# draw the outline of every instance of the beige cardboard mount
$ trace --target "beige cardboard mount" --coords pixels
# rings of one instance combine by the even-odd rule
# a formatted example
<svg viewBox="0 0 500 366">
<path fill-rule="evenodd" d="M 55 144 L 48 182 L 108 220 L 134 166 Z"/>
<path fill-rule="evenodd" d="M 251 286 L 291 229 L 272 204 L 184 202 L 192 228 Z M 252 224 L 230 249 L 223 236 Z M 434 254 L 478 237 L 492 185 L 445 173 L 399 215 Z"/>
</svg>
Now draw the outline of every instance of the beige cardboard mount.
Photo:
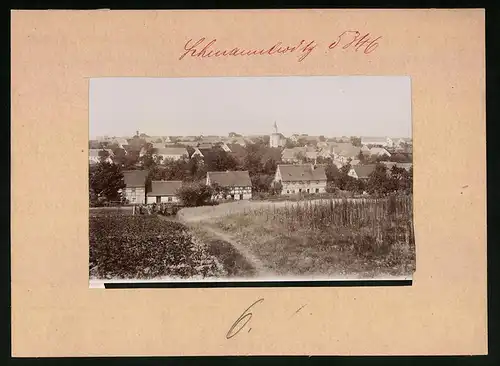
<svg viewBox="0 0 500 366">
<path fill-rule="evenodd" d="M 484 10 L 477 9 L 452 10 L 122 11 L 12 11 L 12 352 L 14 356 L 86 356 L 257 355 L 463 355 L 487 353 L 485 95 Z M 270 76 L 274 75 L 407 75 L 411 77 L 414 150 L 414 210 L 417 251 L 417 268 L 412 287 L 319 288 L 254 288 L 107 290 L 88 289 L 88 120 L 89 78 L 108 76 L 154 77 L 204 76 Z M 216 39 L 216 49 L 268 49 L 279 41 L 291 47 L 303 40 L 318 45 L 300 62 L 298 53 L 246 56 L 194 57 L 194 52 L 180 60 L 188 40 Z M 233 323 L 249 305 L 261 298 L 265 299 L 254 306 L 249 328 L 228 340 L 225 336 Z M 345 37 L 337 47 L 329 48 L 345 31 L 359 31 L 360 38 L 347 48 Z"/>
</svg>

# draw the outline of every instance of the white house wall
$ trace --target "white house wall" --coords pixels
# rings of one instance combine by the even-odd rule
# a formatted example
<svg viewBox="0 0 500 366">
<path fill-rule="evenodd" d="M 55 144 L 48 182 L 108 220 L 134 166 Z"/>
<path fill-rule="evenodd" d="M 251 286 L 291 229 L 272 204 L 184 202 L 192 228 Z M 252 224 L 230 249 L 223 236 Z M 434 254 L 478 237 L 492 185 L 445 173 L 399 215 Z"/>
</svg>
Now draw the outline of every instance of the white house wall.
<svg viewBox="0 0 500 366">
<path fill-rule="evenodd" d="M 179 198 L 176 196 L 159 196 L 160 197 L 160 202 L 163 203 L 173 203 L 180 202 Z M 147 196 L 146 201 L 147 199 L 147 204 L 157 203 L 157 196 Z M 170 197 L 170 202 L 169 200 Z"/>
<path fill-rule="evenodd" d="M 129 203 L 144 204 L 145 202 L 145 188 L 125 188 L 124 191 L 124 195 L 126 199 L 127 199 Z"/>
<path fill-rule="evenodd" d="M 309 181 L 286 182 L 282 181 L 282 190 L 281 194 L 296 194 L 300 192 L 303 193 L 312 193 L 310 194 L 319 193 L 325 193 L 326 191 L 327 181 L 313 181 L 307 182 Z M 315 192 L 317 188 L 318 192 Z M 307 191 L 309 188 L 309 192 Z"/>
</svg>

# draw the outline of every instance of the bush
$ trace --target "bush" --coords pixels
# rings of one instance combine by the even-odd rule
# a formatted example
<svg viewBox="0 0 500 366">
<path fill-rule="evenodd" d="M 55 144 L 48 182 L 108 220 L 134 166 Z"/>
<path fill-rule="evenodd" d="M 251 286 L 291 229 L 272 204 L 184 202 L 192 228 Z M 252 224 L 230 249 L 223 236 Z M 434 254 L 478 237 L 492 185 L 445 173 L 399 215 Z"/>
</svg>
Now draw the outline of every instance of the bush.
<svg viewBox="0 0 500 366">
<path fill-rule="evenodd" d="M 189 207 L 206 205 L 211 203 L 212 197 L 215 193 L 213 189 L 201 182 L 194 183 L 189 183 L 183 184 L 181 188 L 177 192 L 178 196 L 184 205 Z"/>
</svg>

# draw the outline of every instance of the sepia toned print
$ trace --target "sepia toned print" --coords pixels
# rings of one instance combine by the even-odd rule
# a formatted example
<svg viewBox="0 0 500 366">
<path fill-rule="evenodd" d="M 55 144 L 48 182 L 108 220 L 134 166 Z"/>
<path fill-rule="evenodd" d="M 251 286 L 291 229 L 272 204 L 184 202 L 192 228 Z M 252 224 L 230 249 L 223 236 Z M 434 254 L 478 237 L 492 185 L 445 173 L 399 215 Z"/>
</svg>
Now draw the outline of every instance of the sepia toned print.
<svg viewBox="0 0 500 366">
<path fill-rule="evenodd" d="M 415 270 L 415 244 L 413 228 L 413 142 L 411 132 L 411 86 L 408 77 L 262 77 L 258 78 L 114 78 L 92 79 L 90 85 L 89 196 L 90 221 L 89 274 L 91 281 L 116 280 L 201 281 L 283 280 L 410 278 Z"/>
</svg>

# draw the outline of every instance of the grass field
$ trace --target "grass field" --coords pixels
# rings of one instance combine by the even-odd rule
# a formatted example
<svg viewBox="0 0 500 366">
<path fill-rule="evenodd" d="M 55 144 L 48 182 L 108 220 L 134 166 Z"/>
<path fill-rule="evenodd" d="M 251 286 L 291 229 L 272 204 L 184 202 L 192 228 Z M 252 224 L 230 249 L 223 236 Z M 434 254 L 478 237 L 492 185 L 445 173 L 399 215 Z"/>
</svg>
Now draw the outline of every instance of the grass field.
<svg viewBox="0 0 500 366">
<path fill-rule="evenodd" d="M 283 207 L 270 206 L 246 212 L 240 212 L 212 219 L 211 224 L 230 234 L 262 260 L 269 269 L 280 275 L 313 276 L 325 276 L 346 275 L 359 277 L 392 276 L 411 275 L 415 269 L 415 246 L 412 219 L 412 197 L 407 197 L 373 200 L 353 200 L 305 202 L 287 205 Z"/>
</svg>

